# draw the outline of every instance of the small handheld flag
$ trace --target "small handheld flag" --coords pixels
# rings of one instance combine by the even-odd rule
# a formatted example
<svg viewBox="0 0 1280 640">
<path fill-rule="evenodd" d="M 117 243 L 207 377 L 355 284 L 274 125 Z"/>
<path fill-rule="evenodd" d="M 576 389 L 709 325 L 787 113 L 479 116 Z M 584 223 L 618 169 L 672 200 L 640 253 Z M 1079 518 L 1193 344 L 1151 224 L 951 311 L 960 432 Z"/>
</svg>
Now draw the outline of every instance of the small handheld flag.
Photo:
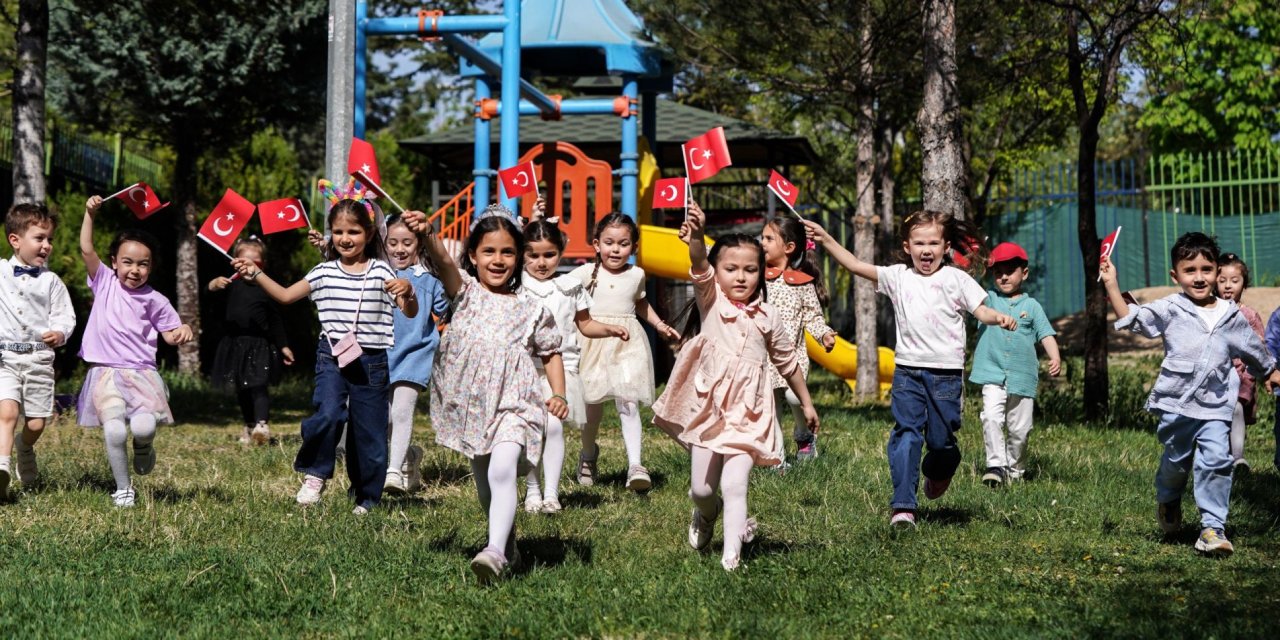
<svg viewBox="0 0 1280 640">
<path fill-rule="evenodd" d="M 685 177 L 660 179 L 655 182 L 652 208 L 656 209 L 665 208 L 683 208 L 686 203 L 686 189 L 687 181 Z"/>
<path fill-rule="evenodd" d="M 688 179 L 693 184 L 712 177 L 722 169 L 732 164 L 723 127 L 716 127 L 704 134 L 689 140 L 682 146 Z"/>
<path fill-rule="evenodd" d="M 159 199 L 148 184 L 144 182 L 138 182 L 103 199 L 106 200 L 120 197 L 139 220 L 144 220 L 169 205 L 168 202 L 160 203 Z"/>
<path fill-rule="evenodd" d="M 254 204 L 228 188 L 223 197 L 208 217 L 198 233 L 199 237 L 227 254 L 238 236 L 252 217 L 255 209 Z"/>
<path fill-rule="evenodd" d="M 505 194 L 511 198 L 517 198 L 530 192 L 538 193 L 536 170 L 533 162 L 529 161 L 509 168 L 500 170 L 498 174 Z"/>
<path fill-rule="evenodd" d="M 263 234 L 271 234 L 300 228 L 304 226 L 311 228 L 311 223 L 301 200 L 297 198 L 285 198 L 257 204 Z"/>
<path fill-rule="evenodd" d="M 391 204 L 402 213 L 406 210 L 400 205 L 381 187 L 380 176 L 374 148 L 369 142 L 357 138 L 353 138 L 348 157 L 348 173 L 368 189 Z"/>
<path fill-rule="evenodd" d="M 1108 258 L 1114 253 L 1118 238 L 1123 226 L 1118 226 L 1116 230 L 1104 238 L 1101 247 L 1099 262 L 1100 265 L 1105 263 Z M 1101 274 L 1099 274 L 1098 280 L 1101 280 Z"/>
<path fill-rule="evenodd" d="M 798 199 L 798 188 L 783 176 L 776 171 L 771 171 L 768 184 L 768 188 L 781 200 L 785 203 L 792 213 L 798 215 L 794 208 L 795 204 Z"/>
</svg>

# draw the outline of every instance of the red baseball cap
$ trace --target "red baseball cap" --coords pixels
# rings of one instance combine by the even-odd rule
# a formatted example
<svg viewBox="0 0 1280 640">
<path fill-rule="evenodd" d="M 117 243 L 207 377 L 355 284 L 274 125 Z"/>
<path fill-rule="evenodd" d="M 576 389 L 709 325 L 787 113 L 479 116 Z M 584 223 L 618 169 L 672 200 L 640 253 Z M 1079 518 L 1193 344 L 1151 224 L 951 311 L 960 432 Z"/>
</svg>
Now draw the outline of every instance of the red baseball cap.
<svg viewBox="0 0 1280 640">
<path fill-rule="evenodd" d="M 1000 262 L 1017 259 L 1019 259 L 1025 262 L 1029 262 L 1028 255 L 1023 248 L 1016 244 L 1011 242 L 1003 242 L 995 247 L 990 254 L 987 264 L 991 266 Z"/>
</svg>

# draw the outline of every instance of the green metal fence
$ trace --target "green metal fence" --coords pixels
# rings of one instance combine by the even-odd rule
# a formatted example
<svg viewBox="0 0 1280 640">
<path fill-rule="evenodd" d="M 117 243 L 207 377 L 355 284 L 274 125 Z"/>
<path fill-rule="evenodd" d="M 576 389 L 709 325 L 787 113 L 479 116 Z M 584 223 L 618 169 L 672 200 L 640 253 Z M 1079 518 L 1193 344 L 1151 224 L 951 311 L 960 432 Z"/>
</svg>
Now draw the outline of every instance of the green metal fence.
<svg viewBox="0 0 1280 640">
<path fill-rule="evenodd" d="M 102 191 L 108 191 L 140 180 L 155 185 L 164 185 L 165 167 L 144 153 L 130 149 L 118 134 L 108 141 L 77 132 L 51 128 L 46 131 L 45 158 L 45 174 L 51 176 L 58 176 L 90 185 Z M 0 124 L 0 162 L 12 167 L 14 148 L 12 127 L 7 124 Z"/>
</svg>

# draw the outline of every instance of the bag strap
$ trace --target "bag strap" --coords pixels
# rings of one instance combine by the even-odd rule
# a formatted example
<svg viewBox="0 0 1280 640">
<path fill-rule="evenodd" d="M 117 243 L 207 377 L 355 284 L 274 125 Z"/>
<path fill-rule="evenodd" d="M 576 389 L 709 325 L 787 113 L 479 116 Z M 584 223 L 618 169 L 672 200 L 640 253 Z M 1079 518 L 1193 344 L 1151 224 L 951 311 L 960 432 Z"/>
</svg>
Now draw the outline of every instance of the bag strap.
<svg viewBox="0 0 1280 640">
<path fill-rule="evenodd" d="M 360 296 L 357 303 L 357 311 L 351 327 L 348 332 L 354 334 L 357 328 L 363 302 L 366 290 L 365 284 L 373 267 L 373 260 L 370 260 L 369 264 L 361 278 L 360 283 Z M 330 336 L 326 332 L 326 336 L 332 349 L 335 344 Z"/>
</svg>

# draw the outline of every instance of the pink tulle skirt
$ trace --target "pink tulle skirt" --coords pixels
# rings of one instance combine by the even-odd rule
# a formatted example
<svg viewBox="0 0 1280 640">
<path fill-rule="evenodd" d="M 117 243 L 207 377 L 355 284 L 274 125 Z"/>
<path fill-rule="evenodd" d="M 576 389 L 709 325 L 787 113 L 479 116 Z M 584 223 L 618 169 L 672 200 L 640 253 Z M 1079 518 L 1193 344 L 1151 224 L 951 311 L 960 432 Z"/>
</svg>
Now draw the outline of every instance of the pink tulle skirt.
<svg viewBox="0 0 1280 640">
<path fill-rule="evenodd" d="M 155 369 L 127 369 L 102 366 L 89 368 L 78 399 L 77 410 L 79 425 L 87 427 L 99 427 L 103 422 L 114 419 L 126 419 L 149 413 L 155 416 L 157 423 L 167 424 L 174 421 L 168 402 L 168 389 Z"/>
</svg>

